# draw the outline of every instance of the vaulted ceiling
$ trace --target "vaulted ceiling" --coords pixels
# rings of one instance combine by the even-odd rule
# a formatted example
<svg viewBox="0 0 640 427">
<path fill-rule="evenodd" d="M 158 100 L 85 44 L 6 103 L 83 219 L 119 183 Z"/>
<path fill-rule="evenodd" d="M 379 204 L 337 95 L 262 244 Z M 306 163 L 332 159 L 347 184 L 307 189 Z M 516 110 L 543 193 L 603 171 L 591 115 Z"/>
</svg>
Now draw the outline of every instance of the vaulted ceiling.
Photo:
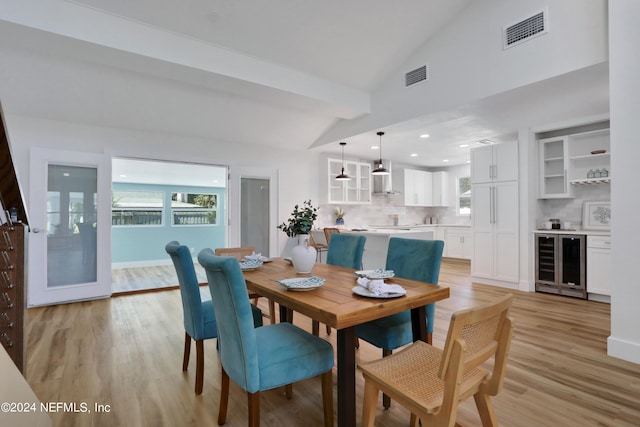
<svg viewBox="0 0 640 427">
<path fill-rule="evenodd" d="M 5 83 L 0 83 L 1 97 L 6 112 L 45 118 L 167 133 L 302 150 L 308 149 L 338 121 L 354 119 L 370 113 L 372 92 L 414 52 L 455 18 L 474 0 L 404 0 L 400 3 L 383 0 L 277 0 L 263 1 L 193 0 L 35 0 L 20 2 L 2 0 L 0 11 L 0 45 Z M 482 139 L 499 140 L 513 138 L 523 118 L 551 121 L 556 104 L 545 101 L 562 93 L 563 101 L 575 103 L 575 115 L 605 110 L 608 99 L 607 69 L 604 65 L 459 107 L 353 135 L 341 135 L 348 143 L 348 155 L 375 159 L 376 130 L 385 130 L 385 158 L 428 166 L 440 166 L 445 157 L 453 164 L 464 163 L 469 154 L 458 146 Z M 337 140 L 312 148 L 316 151 L 340 152 Z M 425 131 L 433 136 L 425 140 L 418 137 Z M 421 153 L 420 158 L 410 159 L 409 153 Z M 30 87 L 29 96 L 19 88 Z"/>
</svg>

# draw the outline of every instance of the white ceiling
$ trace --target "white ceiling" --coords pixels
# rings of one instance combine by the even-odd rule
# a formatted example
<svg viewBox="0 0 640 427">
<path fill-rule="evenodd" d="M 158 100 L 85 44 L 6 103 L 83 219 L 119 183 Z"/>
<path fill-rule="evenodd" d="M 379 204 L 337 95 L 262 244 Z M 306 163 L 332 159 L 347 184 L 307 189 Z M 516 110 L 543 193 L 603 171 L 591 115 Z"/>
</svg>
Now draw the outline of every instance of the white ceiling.
<svg viewBox="0 0 640 427">
<path fill-rule="evenodd" d="M 474 0 L 405 0 L 400 4 L 386 0 L 274 0 L 259 2 L 220 0 L 36 0 L 25 2 L 0 0 L 0 47 L 9 53 L 3 64 L 13 84 L 0 85 L 5 112 L 47 118 L 216 139 L 306 150 L 340 118 L 354 118 L 367 112 L 371 92 L 413 53 Z M 499 142 L 515 138 L 517 129 L 539 123 L 549 123 L 608 111 L 608 70 L 606 64 L 441 112 L 345 138 L 345 156 L 366 159 L 378 158 L 376 130 L 386 131 L 383 141 L 383 158 L 423 166 L 444 166 L 464 163 L 469 157 L 468 148 L 459 147 L 485 138 Z M 340 155 L 340 147 L 336 141 L 312 150 Z M 20 88 L 28 84 L 34 97 L 25 97 Z M 118 70 L 127 80 L 106 70 Z"/>
</svg>

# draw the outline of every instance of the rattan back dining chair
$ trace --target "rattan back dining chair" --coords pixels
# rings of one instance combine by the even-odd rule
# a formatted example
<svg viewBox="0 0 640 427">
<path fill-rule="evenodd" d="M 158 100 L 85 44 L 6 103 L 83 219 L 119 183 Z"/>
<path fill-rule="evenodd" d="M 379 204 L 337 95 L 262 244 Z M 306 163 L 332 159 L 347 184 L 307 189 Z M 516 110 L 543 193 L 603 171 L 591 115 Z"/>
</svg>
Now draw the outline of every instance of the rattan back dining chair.
<svg viewBox="0 0 640 427">
<path fill-rule="evenodd" d="M 494 302 L 475 308 L 460 311 L 453 313 L 443 351 L 422 341 L 417 341 L 404 349 L 388 357 L 358 365 L 365 379 L 362 427 L 373 427 L 379 390 L 387 394 L 411 412 L 410 426 L 417 427 L 419 420 L 425 427 L 451 427 L 456 425 L 457 405 L 473 395 L 483 426 L 498 426 L 491 400 L 502 389 L 513 328 L 512 320 L 508 317 L 513 295 L 508 294 Z M 490 371 L 482 365 L 493 357 L 494 361 Z"/>
</svg>

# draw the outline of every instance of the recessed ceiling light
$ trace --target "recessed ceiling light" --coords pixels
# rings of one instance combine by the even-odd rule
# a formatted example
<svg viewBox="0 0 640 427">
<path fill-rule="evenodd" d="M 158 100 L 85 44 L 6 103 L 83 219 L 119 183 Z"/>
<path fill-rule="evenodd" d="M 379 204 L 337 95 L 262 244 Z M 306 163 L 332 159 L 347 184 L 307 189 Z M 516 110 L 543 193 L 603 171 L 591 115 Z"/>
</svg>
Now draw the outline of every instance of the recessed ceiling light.
<svg viewBox="0 0 640 427">
<path fill-rule="evenodd" d="M 416 153 L 411 153 L 410 156 L 412 157 L 416 157 L 419 155 Z"/>
<path fill-rule="evenodd" d="M 444 159 L 443 162 L 449 162 L 449 160 L 448 159 Z"/>
<path fill-rule="evenodd" d="M 373 150 L 376 150 L 380 148 L 377 146 L 371 146 L 372 151 Z"/>
<path fill-rule="evenodd" d="M 64 171 L 63 176 L 68 177 L 71 175 L 69 174 L 71 173 L 65 172 Z"/>
<path fill-rule="evenodd" d="M 469 144 L 463 144 L 459 145 L 459 147 L 464 148 L 469 147 Z"/>
<path fill-rule="evenodd" d="M 469 160 L 467 160 L 466 163 L 471 163 L 471 161 Z"/>
<path fill-rule="evenodd" d="M 119 176 L 119 177 L 124 178 L 128 177 L 127 176 L 126 174 L 122 174 L 120 175 Z"/>
<path fill-rule="evenodd" d="M 420 135 L 420 138 L 427 138 L 431 135 L 427 134 L 424 134 Z"/>
</svg>

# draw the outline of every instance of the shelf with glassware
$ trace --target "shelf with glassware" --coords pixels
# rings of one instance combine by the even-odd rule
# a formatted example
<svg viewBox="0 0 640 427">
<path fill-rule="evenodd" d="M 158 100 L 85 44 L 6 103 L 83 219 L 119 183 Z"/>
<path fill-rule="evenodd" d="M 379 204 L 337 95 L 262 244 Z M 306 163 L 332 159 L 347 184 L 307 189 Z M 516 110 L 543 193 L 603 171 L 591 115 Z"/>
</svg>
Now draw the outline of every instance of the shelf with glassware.
<svg viewBox="0 0 640 427">
<path fill-rule="evenodd" d="M 547 138 L 538 140 L 540 161 L 540 181 L 539 198 L 573 198 L 571 185 L 600 184 L 611 183 L 609 128 L 592 131 Z"/>
<path fill-rule="evenodd" d="M 609 129 L 603 129 L 601 130 L 588 132 L 572 135 L 570 136 L 569 155 L 569 182 L 574 185 L 589 184 L 602 184 L 611 182 L 610 164 L 610 134 Z"/>
<path fill-rule="evenodd" d="M 335 179 L 342 171 L 343 164 L 342 160 L 329 158 L 328 161 L 328 204 L 370 204 L 372 188 L 371 185 L 371 165 L 368 163 L 352 161 L 344 161 L 345 173 L 352 179 L 344 181 L 340 181 Z"/>
</svg>

